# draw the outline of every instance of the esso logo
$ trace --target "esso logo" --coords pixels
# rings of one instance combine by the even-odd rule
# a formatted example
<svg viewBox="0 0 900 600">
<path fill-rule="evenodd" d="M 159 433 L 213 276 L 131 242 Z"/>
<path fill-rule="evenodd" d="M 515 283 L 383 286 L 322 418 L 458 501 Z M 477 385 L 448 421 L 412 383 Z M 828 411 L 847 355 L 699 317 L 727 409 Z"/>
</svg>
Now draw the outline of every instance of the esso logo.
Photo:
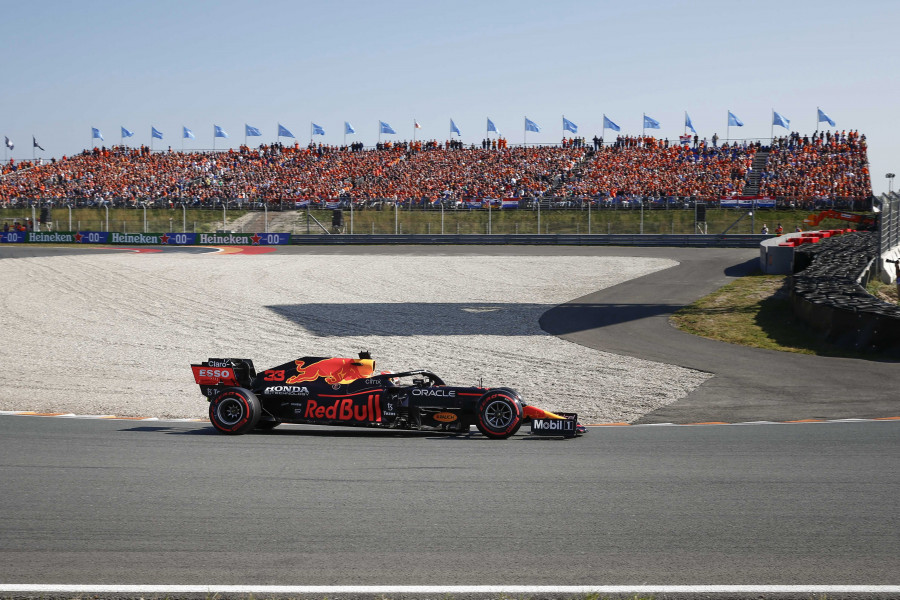
<svg viewBox="0 0 900 600">
<path fill-rule="evenodd" d="M 224 378 L 232 378 L 232 371 L 229 369 L 199 369 L 199 376 L 209 377 Z"/>
</svg>

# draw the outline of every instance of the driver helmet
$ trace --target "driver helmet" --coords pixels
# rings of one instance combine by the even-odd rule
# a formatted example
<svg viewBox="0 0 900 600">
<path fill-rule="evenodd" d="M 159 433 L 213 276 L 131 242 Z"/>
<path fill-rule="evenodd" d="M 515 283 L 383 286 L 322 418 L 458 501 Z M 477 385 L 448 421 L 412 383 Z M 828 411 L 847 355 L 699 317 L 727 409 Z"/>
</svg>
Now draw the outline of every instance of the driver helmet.
<svg viewBox="0 0 900 600">
<path fill-rule="evenodd" d="M 400 378 L 396 377 L 392 377 L 394 378 L 388 378 L 388 380 L 391 384 L 396 386 L 400 384 Z M 389 375 L 393 373 L 392 371 L 388 370 L 384 370 L 379 373 L 382 375 Z"/>
</svg>

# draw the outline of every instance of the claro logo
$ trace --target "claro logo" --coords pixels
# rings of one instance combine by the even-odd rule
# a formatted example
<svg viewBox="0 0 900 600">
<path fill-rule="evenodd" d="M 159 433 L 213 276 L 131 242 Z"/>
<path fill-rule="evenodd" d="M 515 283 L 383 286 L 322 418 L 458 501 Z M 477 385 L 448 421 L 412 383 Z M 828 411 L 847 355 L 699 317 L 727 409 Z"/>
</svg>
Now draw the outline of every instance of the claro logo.
<svg viewBox="0 0 900 600">
<path fill-rule="evenodd" d="M 456 414 L 448 412 L 440 412 L 433 415 L 434 420 L 444 423 L 450 423 L 456 421 L 458 418 Z"/>
</svg>

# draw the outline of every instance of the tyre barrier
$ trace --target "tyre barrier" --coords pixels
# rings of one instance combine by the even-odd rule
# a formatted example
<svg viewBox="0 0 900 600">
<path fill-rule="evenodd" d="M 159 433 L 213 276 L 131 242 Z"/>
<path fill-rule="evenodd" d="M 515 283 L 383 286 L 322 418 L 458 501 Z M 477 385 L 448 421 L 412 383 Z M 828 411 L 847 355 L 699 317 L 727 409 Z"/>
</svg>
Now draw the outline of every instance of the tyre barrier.
<svg viewBox="0 0 900 600">
<path fill-rule="evenodd" d="M 900 307 L 877 299 L 866 291 L 865 286 L 873 275 L 873 268 L 879 255 L 878 235 L 870 232 L 857 232 L 841 236 L 823 239 L 815 244 L 804 244 L 794 250 L 794 273 L 791 279 L 791 302 L 795 314 L 806 323 L 825 334 L 825 340 L 840 346 L 857 350 L 877 350 L 900 349 Z"/>
</svg>

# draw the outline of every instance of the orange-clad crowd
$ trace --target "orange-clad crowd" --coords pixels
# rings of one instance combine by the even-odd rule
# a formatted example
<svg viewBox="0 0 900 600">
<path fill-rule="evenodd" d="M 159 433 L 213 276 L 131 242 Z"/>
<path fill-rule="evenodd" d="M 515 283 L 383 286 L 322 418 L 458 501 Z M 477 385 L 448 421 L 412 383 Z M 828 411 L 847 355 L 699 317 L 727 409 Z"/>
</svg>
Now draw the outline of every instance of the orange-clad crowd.
<svg viewBox="0 0 900 600">
<path fill-rule="evenodd" d="M 593 197 L 600 194 L 615 198 L 624 195 L 633 195 L 663 197 L 693 197 L 713 200 L 742 191 L 747 171 L 757 150 L 756 146 L 740 147 L 727 145 L 717 148 L 703 146 L 671 145 L 651 137 L 619 139 L 614 146 L 602 147 L 584 167 L 580 179 L 566 183 L 564 187 L 568 195 Z"/>
<path fill-rule="evenodd" d="M 796 135 L 774 140 L 759 192 L 800 204 L 833 198 L 867 199 L 872 193 L 866 148 L 866 139 L 856 131 L 834 133 L 822 132 L 809 138 Z"/>
<path fill-rule="evenodd" d="M 711 201 L 743 191 L 758 144 L 710 146 L 704 142 L 679 146 L 651 137 L 619 137 L 614 144 L 586 147 L 582 142 L 554 146 L 509 147 L 505 143 L 466 147 L 460 142 L 421 141 L 379 144 L 376 149 L 364 149 L 360 143 L 349 147 L 261 145 L 257 150 L 246 147 L 217 152 L 152 151 L 148 148 L 96 148 L 71 157 L 39 163 L 4 163 L 0 180 L 0 205 L 10 205 L 38 198 L 66 202 L 133 204 L 140 203 L 206 205 L 224 199 L 266 202 L 345 199 L 427 202 L 438 201 L 453 202 L 491 198 L 525 198 L 551 195 L 556 197 L 606 199 L 640 196 L 696 198 Z M 861 200 L 871 196 L 864 137 L 854 132 L 801 138 L 797 135 L 776 140 L 762 175 L 761 194 L 782 197 L 838 197 Z"/>
</svg>

